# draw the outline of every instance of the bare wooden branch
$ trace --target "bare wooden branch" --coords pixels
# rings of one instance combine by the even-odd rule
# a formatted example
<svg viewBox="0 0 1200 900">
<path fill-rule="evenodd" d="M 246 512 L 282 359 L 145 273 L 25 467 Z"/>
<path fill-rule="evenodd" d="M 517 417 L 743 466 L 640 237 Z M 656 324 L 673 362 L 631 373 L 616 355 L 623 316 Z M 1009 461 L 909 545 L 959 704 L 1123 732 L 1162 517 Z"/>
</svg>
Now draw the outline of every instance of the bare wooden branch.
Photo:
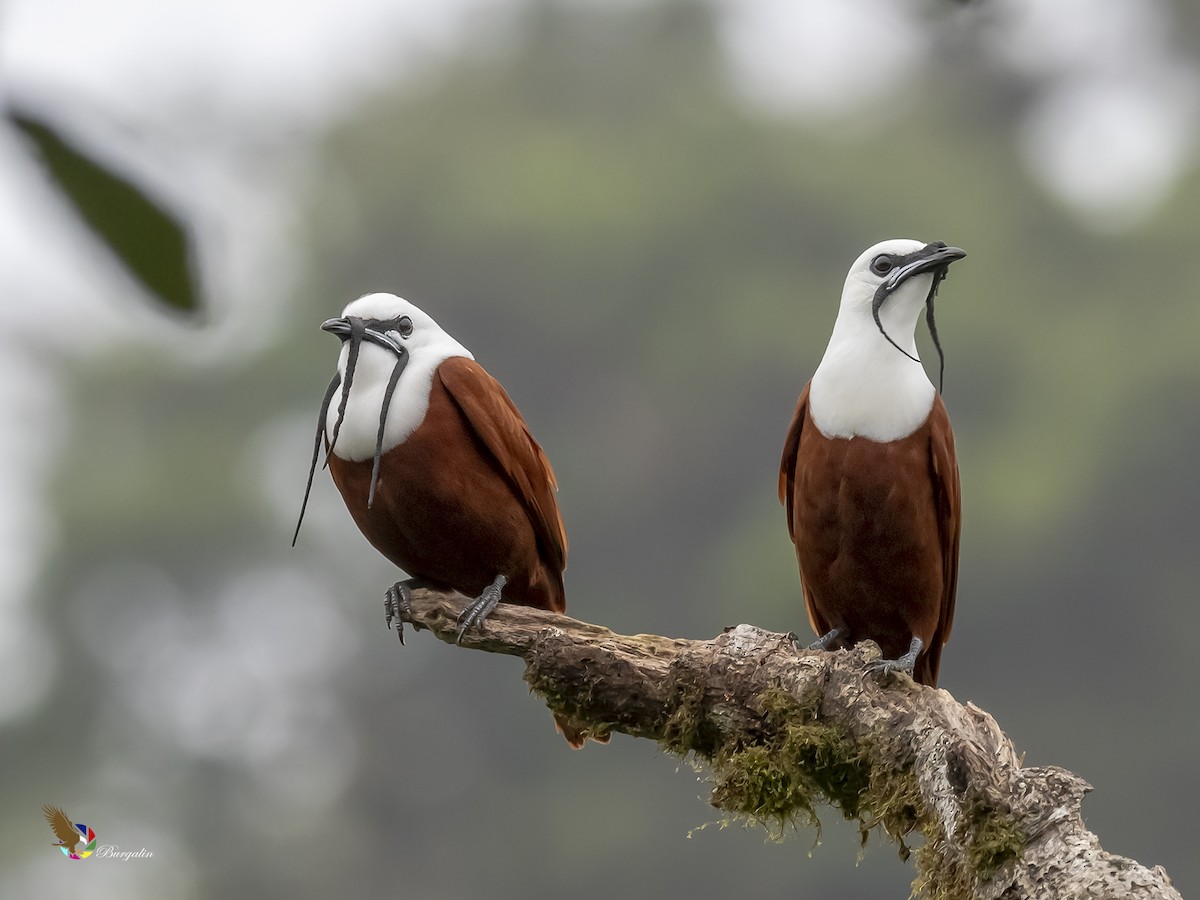
<svg viewBox="0 0 1200 900">
<path fill-rule="evenodd" d="M 502 603 L 483 626 L 463 634 L 461 646 L 525 658 L 527 680 L 555 712 L 600 737 L 614 731 L 657 741 L 672 752 L 701 760 L 712 768 L 714 806 L 780 831 L 798 820 L 815 823 L 816 805 L 832 804 L 866 832 L 878 826 L 908 855 L 906 839 L 919 832 L 925 839 L 917 854 L 916 892 L 929 898 L 1179 898 L 1165 870 L 1105 852 L 1081 819 L 1080 803 L 1091 787 L 1079 777 L 1058 767 L 1023 767 L 1012 744 L 989 714 L 970 703 L 960 704 L 946 691 L 920 686 L 905 676 L 863 677 L 863 665 L 879 653 L 872 643 L 846 652 L 796 651 L 790 637 L 742 624 L 706 642 L 651 635 L 619 635 L 603 627 L 542 611 Z M 454 644 L 456 619 L 466 602 L 460 595 L 416 590 L 402 620 Z"/>
</svg>

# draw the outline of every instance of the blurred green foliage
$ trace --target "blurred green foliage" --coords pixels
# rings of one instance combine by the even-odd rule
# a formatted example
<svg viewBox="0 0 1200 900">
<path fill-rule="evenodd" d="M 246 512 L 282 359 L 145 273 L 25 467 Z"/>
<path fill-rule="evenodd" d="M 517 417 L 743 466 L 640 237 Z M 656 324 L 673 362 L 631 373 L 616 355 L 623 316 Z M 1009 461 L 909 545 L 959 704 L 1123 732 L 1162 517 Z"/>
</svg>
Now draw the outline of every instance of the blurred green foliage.
<svg viewBox="0 0 1200 900">
<path fill-rule="evenodd" d="M 358 294 L 391 289 L 427 309 L 506 385 L 556 466 L 571 544 L 568 589 L 571 613 L 619 629 L 702 637 L 743 620 L 781 630 L 806 630 L 792 552 L 775 492 L 778 457 L 795 398 L 823 352 L 846 268 L 865 246 L 890 236 L 949 241 L 969 251 L 939 295 L 939 328 L 947 354 L 946 399 L 958 436 L 966 518 L 956 630 L 944 658 L 943 687 L 992 711 L 1033 763 L 1065 765 L 1098 786 L 1084 811 L 1107 849 L 1166 866 L 1185 895 L 1200 884 L 1189 831 L 1200 788 L 1186 773 L 1200 748 L 1189 639 L 1200 627 L 1195 599 L 1200 307 L 1193 247 L 1200 178 L 1187 178 L 1168 206 L 1136 232 L 1117 238 L 1089 233 L 1031 185 L 1012 149 L 1015 86 L 963 47 L 942 48 L 913 92 L 852 128 L 762 116 L 745 108 L 724 79 L 710 16 L 701 4 L 667 3 L 612 10 L 590 5 L 530 4 L 504 44 L 458 56 L 345 112 L 319 152 L 297 253 L 302 291 L 261 326 L 274 340 L 252 363 L 205 370 L 140 345 L 77 373 L 71 441 L 57 489 L 60 546 L 42 589 L 73 676 L 1 751 L 4 795 L 12 809 L 82 796 L 100 818 L 123 810 L 159 825 L 128 843 L 173 842 L 180 866 L 126 896 L 606 897 L 797 893 L 824 897 L 901 896 L 912 872 L 878 846 L 856 865 L 857 835 L 830 822 L 812 858 L 809 835 L 775 846 L 756 833 L 694 829 L 715 819 L 691 773 L 629 739 L 568 754 L 511 663 L 413 640 L 402 650 L 383 626 L 380 597 L 396 574 L 357 534 L 326 479 L 320 477 L 297 552 L 288 551 L 318 404 L 338 349 L 316 326 Z M 187 713 L 188 672 L 154 665 L 154 647 L 204 648 L 219 661 L 207 684 L 217 711 Z M 226 686 L 221 653 L 245 646 L 247 676 Z M 207 729 L 205 714 L 232 729 L 224 744 L 178 737 Z M 297 693 L 295 718 L 256 738 L 281 705 Z M 70 761 L 80 751 L 99 763 L 100 778 Z"/>
<path fill-rule="evenodd" d="M 9 121 L 29 140 L 50 179 L 93 234 L 105 246 L 155 302 L 175 312 L 196 313 L 201 305 L 197 275 L 192 262 L 188 236 L 178 217 L 148 195 L 147 190 L 91 154 L 38 113 L 19 107 L 6 110 Z"/>
</svg>

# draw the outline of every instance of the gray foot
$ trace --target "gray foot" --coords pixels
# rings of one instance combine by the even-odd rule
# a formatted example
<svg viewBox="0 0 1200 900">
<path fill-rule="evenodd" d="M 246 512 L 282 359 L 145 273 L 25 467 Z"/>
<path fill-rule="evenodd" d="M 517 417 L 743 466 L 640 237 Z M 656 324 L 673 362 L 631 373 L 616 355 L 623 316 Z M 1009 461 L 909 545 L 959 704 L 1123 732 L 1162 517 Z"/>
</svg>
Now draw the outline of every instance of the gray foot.
<svg viewBox="0 0 1200 900">
<path fill-rule="evenodd" d="M 456 644 L 461 643 L 461 639 L 464 633 L 468 628 L 481 626 L 485 619 L 496 607 L 500 601 L 502 590 L 508 580 L 501 574 L 487 587 L 480 594 L 459 616 L 456 634 Z"/>
<path fill-rule="evenodd" d="M 814 642 L 804 647 L 800 647 L 798 639 L 795 642 L 800 649 L 819 650 L 828 650 L 832 644 L 845 634 L 845 630 L 841 628 L 833 628 Z"/>
<path fill-rule="evenodd" d="M 893 672 L 905 672 L 912 677 L 915 667 L 915 663 L 924 645 L 919 637 L 913 636 L 909 649 L 903 656 L 893 660 L 882 659 L 874 661 L 866 666 L 866 671 L 870 673 L 879 673 L 885 676 Z"/>
<path fill-rule="evenodd" d="M 425 587 L 425 583 L 416 578 L 411 578 L 404 581 L 398 582 L 388 589 L 385 595 L 384 602 L 385 617 L 387 625 L 390 631 L 393 621 L 396 621 L 396 630 L 400 643 L 404 644 L 403 620 L 401 616 L 401 611 L 411 608 L 411 589 Z"/>
</svg>

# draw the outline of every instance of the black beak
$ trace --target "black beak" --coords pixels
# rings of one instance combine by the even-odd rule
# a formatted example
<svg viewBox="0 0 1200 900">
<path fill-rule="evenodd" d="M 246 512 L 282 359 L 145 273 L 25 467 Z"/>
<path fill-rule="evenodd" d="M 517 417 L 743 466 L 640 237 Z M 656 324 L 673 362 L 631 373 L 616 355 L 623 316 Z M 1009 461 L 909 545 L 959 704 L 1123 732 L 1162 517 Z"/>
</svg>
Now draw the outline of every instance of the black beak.
<svg viewBox="0 0 1200 900">
<path fill-rule="evenodd" d="M 934 302 L 940 283 L 947 275 L 949 265 L 967 255 L 965 251 L 956 247 L 948 247 L 941 241 L 928 244 L 919 250 L 900 259 L 900 263 L 877 289 L 872 302 L 872 314 L 880 332 L 897 350 L 916 362 L 920 360 L 898 345 L 884 329 L 880 316 L 880 309 L 887 297 L 909 278 L 927 272 L 934 272 L 925 302 L 927 323 L 930 329 L 931 337 L 939 355 L 939 393 L 941 389 L 944 360 L 934 318 Z"/>
<path fill-rule="evenodd" d="M 895 269 L 881 286 L 885 294 L 889 294 L 905 281 L 915 275 L 940 269 L 944 278 L 945 271 L 952 262 L 963 258 L 967 255 L 965 251 L 956 247 L 950 247 L 941 242 L 933 242 L 905 258 L 900 266 Z"/>
<path fill-rule="evenodd" d="M 345 317 L 328 319 L 321 324 L 321 329 L 330 333 L 338 335 L 344 340 L 349 337 L 351 330 L 349 320 Z"/>
<path fill-rule="evenodd" d="M 399 357 L 403 357 L 407 352 L 403 346 L 387 334 L 368 327 L 364 330 L 363 338 L 393 352 Z M 321 324 L 321 329 L 338 336 L 343 342 L 350 338 L 352 331 L 349 317 L 330 318 Z"/>
</svg>

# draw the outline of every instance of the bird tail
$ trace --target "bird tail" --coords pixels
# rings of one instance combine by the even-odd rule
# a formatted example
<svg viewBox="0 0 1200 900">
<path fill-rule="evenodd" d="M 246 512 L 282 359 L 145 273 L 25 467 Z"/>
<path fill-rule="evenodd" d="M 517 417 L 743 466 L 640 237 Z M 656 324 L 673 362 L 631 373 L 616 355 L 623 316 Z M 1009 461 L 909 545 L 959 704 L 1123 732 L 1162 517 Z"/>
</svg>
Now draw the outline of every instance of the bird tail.
<svg viewBox="0 0 1200 900">
<path fill-rule="evenodd" d="M 940 665 L 941 646 L 929 648 L 927 652 L 921 654 L 914 667 L 913 677 L 916 682 L 933 687 L 937 687 Z"/>
<path fill-rule="evenodd" d="M 557 712 L 553 712 L 555 723 L 556 731 L 561 734 L 571 748 L 577 750 L 582 749 L 588 739 L 600 744 L 608 744 L 611 735 L 607 732 L 598 733 L 593 731 L 592 727 Z"/>
</svg>

